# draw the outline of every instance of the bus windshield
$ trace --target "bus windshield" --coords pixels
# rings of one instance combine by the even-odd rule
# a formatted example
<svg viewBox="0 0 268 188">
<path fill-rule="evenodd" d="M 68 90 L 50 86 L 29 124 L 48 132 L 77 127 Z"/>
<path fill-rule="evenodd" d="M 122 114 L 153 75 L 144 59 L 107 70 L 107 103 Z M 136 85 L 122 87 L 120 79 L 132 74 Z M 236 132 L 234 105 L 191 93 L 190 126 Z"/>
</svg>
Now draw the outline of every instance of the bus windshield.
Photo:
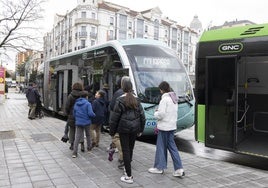
<svg viewBox="0 0 268 188">
<path fill-rule="evenodd" d="M 190 81 L 184 68 L 182 64 L 179 60 L 175 52 L 167 48 L 161 46 L 143 45 L 133 45 L 124 47 L 130 61 L 131 66 L 133 71 L 138 97 L 143 101 L 141 102 L 156 104 L 160 102 L 161 96 L 158 86 L 162 81 L 167 81 L 170 85 L 173 91 L 177 94 L 179 101 L 182 100 L 189 100 L 193 98 Z"/>
</svg>

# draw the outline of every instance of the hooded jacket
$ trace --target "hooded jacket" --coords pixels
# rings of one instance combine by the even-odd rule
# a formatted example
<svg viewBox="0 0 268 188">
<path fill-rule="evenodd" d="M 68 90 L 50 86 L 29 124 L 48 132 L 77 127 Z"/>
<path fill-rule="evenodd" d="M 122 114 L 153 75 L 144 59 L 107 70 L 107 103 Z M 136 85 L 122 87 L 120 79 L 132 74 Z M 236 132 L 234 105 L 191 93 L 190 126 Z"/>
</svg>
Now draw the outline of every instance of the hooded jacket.
<svg viewBox="0 0 268 188">
<path fill-rule="evenodd" d="M 96 116 L 93 118 L 92 119 L 92 123 L 95 124 L 99 124 L 97 125 L 104 123 L 106 114 L 107 114 L 107 109 L 106 102 L 104 98 L 99 98 L 95 99 L 92 103 L 92 108 Z"/>
<path fill-rule="evenodd" d="M 113 136 L 118 132 L 119 133 L 141 133 L 144 131 L 145 121 L 145 115 L 142 107 L 138 99 L 138 105 L 137 109 L 130 109 L 125 106 L 124 102 L 125 98 L 125 94 L 118 98 L 117 98 L 113 111 L 110 111 L 110 118 L 109 122 L 110 126 L 110 135 Z"/>
<path fill-rule="evenodd" d="M 78 126 L 89 126 L 91 123 L 91 118 L 95 117 L 95 113 L 94 113 L 91 105 L 89 101 L 85 98 L 78 98 L 75 103 L 74 106 L 73 111 L 73 115 L 75 119 L 75 125 Z"/>
<path fill-rule="evenodd" d="M 178 100 L 175 93 L 173 92 L 168 92 L 170 93 L 165 93 L 161 96 L 161 100 L 157 111 L 155 111 L 154 115 L 157 120 L 157 127 L 159 130 L 166 131 L 176 130 L 177 128 L 178 104 Z"/>
</svg>

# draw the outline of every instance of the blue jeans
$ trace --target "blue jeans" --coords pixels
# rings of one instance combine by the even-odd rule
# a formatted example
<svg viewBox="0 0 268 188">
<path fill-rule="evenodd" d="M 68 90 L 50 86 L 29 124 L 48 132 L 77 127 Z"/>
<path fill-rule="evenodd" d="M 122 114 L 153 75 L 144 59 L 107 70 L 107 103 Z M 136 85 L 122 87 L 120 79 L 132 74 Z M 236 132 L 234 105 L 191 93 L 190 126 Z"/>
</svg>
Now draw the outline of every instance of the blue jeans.
<svg viewBox="0 0 268 188">
<path fill-rule="evenodd" d="M 174 139 L 174 131 L 163 131 L 159 130 L 157 137 L 156 152 L 155 157 L 154 168 L 161 170 L 167 169 L 167 149 L 172 157 L 174 169 L 175 170 L 183 168 L 179 153 L 176 145 Z"/>
</svg>

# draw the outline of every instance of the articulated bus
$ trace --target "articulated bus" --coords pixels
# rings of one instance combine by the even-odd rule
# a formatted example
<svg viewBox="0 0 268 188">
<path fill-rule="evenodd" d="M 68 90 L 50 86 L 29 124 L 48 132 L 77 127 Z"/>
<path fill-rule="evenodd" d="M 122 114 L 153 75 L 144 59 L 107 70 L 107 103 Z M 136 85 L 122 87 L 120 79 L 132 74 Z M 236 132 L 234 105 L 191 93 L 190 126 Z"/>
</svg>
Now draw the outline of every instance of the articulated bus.
<svg viewBox="0 0 268 188">
<path fill-rule="evenodd" d="M 251 25 L 207 31 L 203 33 L 197 46 L 196 61 L 196 81 L 195 94 L 196 100 L 195 137 L 197 141 L 204 142 L 206 147 L 216 148 L 231 151 L 237 153 L 268 158 L 268 54 L 268 24 L 261 24 L 259 25 Z"/>
<path fill-rule="evenodd" d="M 153 115 L 156 108 L 159 103 L 161 96 L 158 86 L 162 80 L 169 82 L 172 88 L 178 96 L 179 100 L 178 120 L 177 125 L 178 131 L 191 127 L 194 123 L 194 109 L 195 101 L 192 86 L 186 70 L 176 54 L 176 52 L 169 48 L 165 44 L 158 41 L 146 39 L 133 39 L 122 41 L 111 41 L 101 44 L 65 54 L 53 58 L 46 62 L 44 66 L 44 80 L 43 103 L 45 108 L 58 114 L 64 115 L 64 109 L 67 97 L 71 90 L 72 84 L 76 82 L 81 82 L 85 86 L 89 84 L 93 86 L 94 92 L 101 88 L 106 82 L 109 86 L 108 95 L 109 101 L 116 90 L 116 84 L 120 77 L 126 75 L 131 78 L 134 88 L 134 94 L 139 97 L 145 110 L 146 120 L 144 135 L 150 135 L 154 134 L 154 129 L 156 125 L 156 121 Z"/>
</svg>

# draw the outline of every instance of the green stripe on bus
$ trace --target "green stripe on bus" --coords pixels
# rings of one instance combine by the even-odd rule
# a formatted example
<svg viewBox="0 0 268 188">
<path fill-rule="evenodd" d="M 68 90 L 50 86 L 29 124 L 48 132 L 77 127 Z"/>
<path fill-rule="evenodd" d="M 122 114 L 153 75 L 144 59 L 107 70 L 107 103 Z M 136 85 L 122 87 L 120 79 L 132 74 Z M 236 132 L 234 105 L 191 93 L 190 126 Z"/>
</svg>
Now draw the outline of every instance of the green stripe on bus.
<svg viewBox="0 0 268 188">
<path fill-rule="evenodd" d="M 211 30 L 205 31 L 202 35 L 199 41 L 200 42 L 212 41 L 223 40 L 239 39 L 244 38 L 259 37 L 264 36 L 268 36 L 268 24 L 257 24 L 255 25 L 248 25 L 239 27 L 235 27 Z"/>
<path fill-rule="evenodd" d="M 198 107 L 197 111 L 198 115 L 197 118 L 198 116 L 197 122 L 198 120 L 197 125 L 198 126 L 197 129 L 198 133 L 197 137 L 197 141 L 202 142 L 206 141 L 205 140 L 205 105 L 198 105 Z"/>
</svg>

